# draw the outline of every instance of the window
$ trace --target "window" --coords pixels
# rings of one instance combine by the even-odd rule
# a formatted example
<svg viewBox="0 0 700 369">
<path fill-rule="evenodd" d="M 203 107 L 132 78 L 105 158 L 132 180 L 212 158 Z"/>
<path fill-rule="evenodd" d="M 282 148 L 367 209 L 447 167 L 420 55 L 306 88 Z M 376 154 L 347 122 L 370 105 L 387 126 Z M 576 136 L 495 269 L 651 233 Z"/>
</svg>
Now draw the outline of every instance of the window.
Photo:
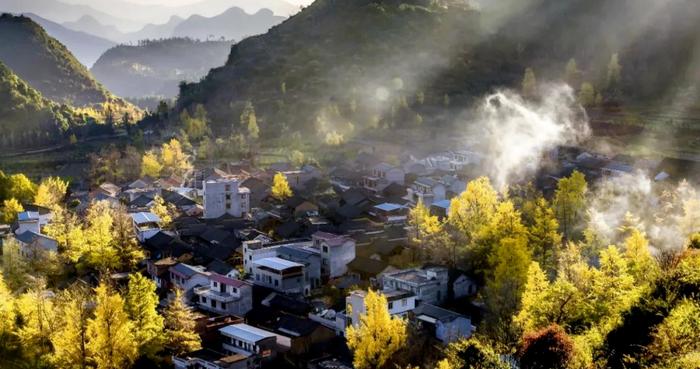
<svg viewBox="0 0 700 369">
<path fill-rule="evenodd" d="M 225 310 L 226 308 L 226 303 L 222 303 L 224 302 L 220 303 L 221 309 Z"/>
<path fill-rule="evenodd" d="M 391 309 L 389 310 L 393 309 L 393 302 L 389 302 L 388 305 L 388 309 Z"/>
<path fill-rule="evenodd" d="M 200 300 L 202 303 L 206 303 L 207 301 L 206 297 L 202 296 L 201 296 Z"/>
<path fill-rule="evenodd" d="M 328 253 L 328 247 L 324 245 L 323 247 L 323 251 L 324 253 Z"/>
<path fill-rule="evenodd" d="M 226 194 L 225 198 L 227 199 L 225 200 L 231 200 L 231 195 L 230 194 Z"/>
<path fill-rule="evenodd" d="M 218 282 L 214 281 L 213 283 L 214 287 L 218 287 Z"/>
<path fill-rule="evenodd" d="M 238 292 L 237 288 L 233 287 L 232 288 L 232 293 L 237 294 L 235 293 L 239 293 Z"/>
<path fill-rule="evenodd" d="M 231 190 L 231 186 L 227 184 L 226 186 L 225 184 L 225 191 L 228 192 Z"/>
<path fill-rule="evenodd" d="M 407 306 L 407 299 L 405 298 L 403 299 L 402 300 L 402 305 L 403 307 Z"/>
<path fill-rule="evenodd" d="M 279 281 L 277 280 L 276 281 L 275 279 L 274 284 L 276 288 L 279 284 Z"/>
<path fill-rule="evenodd" d="M 211 300 L 211 307 L 216 308 L 216 302 L 215 300 Z"/>
</svg>

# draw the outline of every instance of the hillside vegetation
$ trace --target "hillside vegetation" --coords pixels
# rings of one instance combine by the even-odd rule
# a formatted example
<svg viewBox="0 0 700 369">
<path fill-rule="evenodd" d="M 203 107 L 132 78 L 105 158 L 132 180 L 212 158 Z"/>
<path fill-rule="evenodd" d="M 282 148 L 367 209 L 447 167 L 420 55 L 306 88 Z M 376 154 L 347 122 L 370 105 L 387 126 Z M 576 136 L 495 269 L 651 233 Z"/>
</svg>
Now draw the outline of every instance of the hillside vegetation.
<svg viewBox="0 0 700 369">
<path fill-rule="evenodd" d="M 225 67 L 213 69 L 201 82 L 183 85 L 178 104 L 180 109 L 203 103 L 218 128 L 229 127 L 231 116 L 238 116 L 248 100 L 252 101 L 260 118 L 262 134 L 312 129 L 316 131 L 349 135 L 365 127 L 411 127 L 443 117 L 447 107 L 460 109 L 470 105 L 473 99 L 499 87 L 520 87 L 526 69 L 531 68 L 540 81 L 565 79 L 566 64 L 575 61 L 570 83 L 577 91 L 587 82 L 600 104 L 615 105 L 674 100 L 700 80 L 694 67 L 700 58 L 691 53 L 699 41 L 700 3 L 690 0 L 682 0 L 660 3 L 652 0 L 580 1 L 535 0 L 518 2 L 504 0 L 491 2 L 481 10 L 471 9 L 459 1 L 391 0 L 318 0 L 298 14 L 263 35 L 246 39 L 234 46 Z M 692 103 L 698 102 L 697 95 L 691 95 Z"/>
<path fill-rule="evenodd" d="M 132 117 L 140 117 L 140 112 L 125 101 L 113 95 L 101 86 L 90 74 L 86 67 L 79 63 L 66 47 L 50 36 L 37 24 L 29 18 L 22 16 L 15 16 L 8 14 L 3 14 L 0 18 L 0 33 L 2 40 L 0 44 L 0 60 L 8 66 L 16 74 L 34 88 L 40 92 L 47 98 L 61 104 L 67 104 L 91 110 L 94 116 L 104 118 L 108 115 L 116 115 L 120 117 L 127 112 Z"/>
</svg>

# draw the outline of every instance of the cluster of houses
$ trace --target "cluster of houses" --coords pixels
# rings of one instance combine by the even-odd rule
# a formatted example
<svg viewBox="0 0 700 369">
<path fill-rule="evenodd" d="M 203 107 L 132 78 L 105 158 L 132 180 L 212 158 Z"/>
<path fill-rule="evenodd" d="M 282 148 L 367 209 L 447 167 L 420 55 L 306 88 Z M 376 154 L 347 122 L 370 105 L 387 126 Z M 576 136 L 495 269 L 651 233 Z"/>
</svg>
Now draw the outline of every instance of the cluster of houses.
<svg viewBox="0 0 700 369">
<path fill-rule="evenodd" d="M 348 327 L 359 325 L 369 287 L 386 295 L 389 314 L 404 317 L 425 332 L 425 337 L 443 345 L 473 335 L 477 317 L 467 301 L 477 293 L 478 285 L 465 273 L 438 264 L 406 269 L 391 262 L 407 248 L 407 214 L 420 201 L 439 217 L 447 216 L 451 199 L 461 193 L 483 157 L 471 151 L 446 151 L 421 158 L 405 157 L 401 164 L 389 164 L 368 153 L 360 153 L 350 164 L 324 170 L 308 165 L 296 169 L 287 164 L 275 164 L 264 170 L 241 164 L 195 170 L 184 178 L 140 179 L 128 184 L 105 183 L 90 191 L 73 190 L 66 201 L 79 213 L 94 199 L 126 205 L 133 221 L 134 233 L 145 251 L 144 270 L 156 284 L 164 305 L 177 287 L 182 290 L 188 303 L 198 312 L 197 329 L 203 340 L 203 350 L 172 358 L 176 368 L 222 369 L 257 368 L 281 359 L 300 368 L 351 368 L 344 337 Z M 537 178 L 540 189 L 553 189 L 557 179 L 576 169 L 593 178 L 631 173 L 641 165 L 624 157 L 609 158 L 564 146 L 548 154 L 557 166 Z M 12 228 L 0 227 L 0 233 L 6 232 L 18 240 L 25 256 L 37 250 L 57 251 L 58 243 L 41 232 L 52 218 L 51 209 L 26 204 Z M 273 174 L 284 173 L 295 195 L 281 202 L 269 196 Z M 167 229 L 151 210 L 158 196 L 180 214 Z"/>
</svg>

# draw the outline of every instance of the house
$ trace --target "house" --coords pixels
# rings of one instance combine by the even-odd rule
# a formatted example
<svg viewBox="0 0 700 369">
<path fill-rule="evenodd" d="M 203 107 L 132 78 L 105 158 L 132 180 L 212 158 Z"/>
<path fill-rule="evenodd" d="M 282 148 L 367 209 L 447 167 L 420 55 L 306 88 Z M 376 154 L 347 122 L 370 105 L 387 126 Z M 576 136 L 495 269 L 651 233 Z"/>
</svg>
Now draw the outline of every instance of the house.
<svg viewBox="0 0 700 369">
<path fill-rule="evenodd" d="M 478 287 L 477 283 L 475 281 L 463 274 L 461 274 L 452 282 L 453 296 L 456 299 L 476 294 Z"/>
<path fill-rule="evenodd" d="M 363 177 L 363 187 L 368 190 L 374 192 L 380 192 L 392 183 L 403 184 L 404 182 L 405 173 L 403 169 L 386 163 L 379 163 L 370 169 L 370 174 Z"/>
<path fill-rule="evenodd" d="M 42 233 L 42 229 L 53 219 L 53 213 L 51 209 L 42 206 L 30 204 L 22 204 L 24 211 L 17 213 L 17 227 L 15 230 L 16 234 L 24 233 L 26 231 L 32 231 L 36 233 Z"/>
<path fill-rule="evenodd" d="M 154 183 L 154 180 L 147 176 L 145 176 L 141 178 L 134 181 L 127 185 L 128 190 L 129 189 L 144 189 L 153 187 Z"/>
<path fill-rule="evenodd" d="M 277 353 L 277 335 L 271 332 L 254 327 L 244 323 L 240 323 L 227 326 L 219 330 L 223 338 L 222 348 L 229 354 L 239 354 L 248 358 L 248 362 L 253 364 L 247 368 L 257 368 L 264 362 L 274 359 Z"/>
<path fill-rule="evenodd" d="M 255 177 L 251 177 L 244 180 L 241 184 L 241 186 L 249 189 L 250 193 L 250 199 L 249 197 L 250 207 L 253 208 L 260 207 L 262 202 L 270 193 L 270 186 L 266 184 L 261 180 Z"/>
<path fill-rule="evenodd" d="M 268 257 L 255 260 L 252 263 L 252 267 L 253 283 L 276 290 L 283 293 L 294 294 L 302 294 L 306 295 L 310 294 L 310 287 L 308 282 L 304 280 L 304 265 L 277 257 Z"/>
<path fill-rule="evenodd" d="M 289 209 L 291 214 L 294 218 L 300 218 L 312 216 L 318 216 L 319 212 L 319 207 L 311 201 L 305 199 L 298 196 L 294 196 L 286 201 L 286 205 Z"/>
<path fill-rule="evenodd" d="M 444 199 L 446 200 L 434 201 L 430 207 L 430 211 L 432 215 L 437 216 L 441 220 L 445 219 L 449 215 L 449 211 L 451 204 L 451 200 Z"/>
<path fill-rule="evenodd" d="M 335 332 L 308 318 L 297 317 L 289 314 L 282 314 L 276 318 L 271 327 L 278 335 L 278 343 L 282 346 L 289 347 L 289 353 L 293 355 L 304 355 L 310 352 L 314 346 L 325 343 L 336 337 Z"/>
<path fill-rule="evenodd" d="M 137 213 L 130 214 L 132 219 L 136 234 L 138 240 L 143 243 L 144 242 L 155 235 L 161 231 L 160 226 L 161 219 L 157 216 L 150 212 L 141 212 Z"/>
<path fill-rule="evenodd" d="M 204 199 L 204 218 L 209 219 L 218 218 L 226 214 L 239 218 L 250 212 L 250 192 L 247 188 L 240 186 L 239 179 L 230 177 L 213 180 L 208 180 L 203 182 Z"/>
<path fill-rule="evenodd" d="M 323 232 L 315 232 L 312 236 L 313 247 L 320 251 L 322 260 L 321 269 L 321 273 L 324 278 L 337 278 L 347 273 L 348 269 L 348 264 L 354 260 L 356 256 L 356 244 L 355 240 L 347 236 Z"/>
<path fill-rule="evenodd" d="M 305 165 L 299 170 L 294 170 L 280 171 L 286 177 L 287 181 L 291 188 L 295 190 L 299 190 L 304 189 L 309 182 L 314 179 L 320 178 L 321 174 L 318 169 L 313 166 L 309 165 Z"/>
<path fill-rule="evenodd" d="M 179 356 L 173 356 L 172 361 L 175 369 L 199 369 L 203 368 L 210 369 L 244 369 L 253 368 L 254 361 L 246 355 L 239 354 L 227 355 L 207 348 Z"/>
<path fill-rule="evenodd" d="M 430 267 L 422 269 L 416 268 L 411 269 L 407 269 L 384 273 L 381 278 L 383 289 L 393 289 L 412 292 L 416 295 L 416 299 L 422 303 L 439 304 L 443 303 L 448 297 L 449 283 L 448 269 L 443 267 Z"/>
<path fill-rule="evenodd" d="M 243 316 L 252 309 L 253 302 L 252 293 L 252 286 L 245 282 L 226 276 L 210 272 L 208 276 L 209 280 L 209 284 L 205 286 L 194 287 L 194 294 L 197 295 L 197 302 L 200 309 L 222 315 L 230 315 Z"/>
<path fill-rule="evenodd" d="M 170 289 L 171 285 L 170 280 L 171 282 L 170 275 L 171 277 L 170 268 L 178 264 L 178 262 L 175 258 L 171 257 L 161 259 L 157 260 L 147 260 L 147 272 L 158 288 L 165 289 Z"/>
<path fill-rule="evenodd" d="M 424 329 L 429 332 L 438 340 L 444 344 L 449 344 L 453 342 L 471 337 L 475 328 L 472 323 L 470 318 L 452 311 L 429 304 L 421 304 L 413 310 L 411 314 L 414 320 Z"/>
<path fill-rule="evenodd" d="M 430 207 L 433 203 L 446 199 L 447 191 L 445 185 L 440 182 L 429 177 L 419 177 L 408 189 L 406 199 L 415 204 L 422 201 L 425 206 Z"/>
<path fill-rule="evenodd" d="M 344 336 L 347 327 L 351 326 L 358 327 L 360 322 L 360 316 L 366 313 L 366 305 L 365 300 L 368 292 L 362 290 L 351 291 L 346 298 L 346 312 L 337 314 L 336 321 L 337 326 Z M 387 298 L 387 307 L 391 316 L 405 316 L 410 312 L 416 308 L 417 301 L 415 295 L 408 291 L 390 290 L 384 290 L 380 292 Z"/>
<path fill-rule="evenodd" d="M 43 252 L 58 252 L 58 242 L 54 239 L 39 233 L 32 231 L 26 231 L 15 236 L 20 246 L 20 254 L 25 257 L 30 258 L 34 257 Z"/>
<path fill-rule="evenodd" d="M 359 280 L 373 282 L 377 276 L 395 269 L 383 261 L 374 259 L 367 257 L 357 256 L 353 261 L 348 264 L 348 273 L 353 276 L 357 277 Z"/>
<path fill-rule="evenodd" d="M 173 287 L 181 289 L 188 298 L 192 296 L 194 291 L 194 288 L 200 286 L 210 286 L 209 275 L 202 266 L 193 266 L 183 263 L 179 263 L 169 268 L 170 276 L 170 282 L 172 283 Z"/>
<path fill-rule="evenodd" d="M 109 182 L 105 182 L 99 186 L 98 187 L 95 191 L 98 195 L 100 193 L 106 196 L 116 198 L 121 192 L 121 188 L 118 186 L 114 184 Z"/>
<path fill-rule="evenodd" d="M 369 213 L 371 215 L 379 221 L 386 223 L 403 223 L 406 221 L 408 213 L 407 208 L 401 205 L 392 203 L 384 203 L 373 206 Z"/>
</svg>

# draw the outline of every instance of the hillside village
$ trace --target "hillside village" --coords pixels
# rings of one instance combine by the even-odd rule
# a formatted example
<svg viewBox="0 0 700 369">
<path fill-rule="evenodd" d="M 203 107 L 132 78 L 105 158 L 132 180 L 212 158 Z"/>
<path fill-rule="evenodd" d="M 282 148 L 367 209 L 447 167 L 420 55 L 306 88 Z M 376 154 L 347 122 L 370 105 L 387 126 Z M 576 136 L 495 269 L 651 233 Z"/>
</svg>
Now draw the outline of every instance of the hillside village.
<svg viewBox="0 0 700 369">
<path fill-rule="evenodd" d="M 353 162 L 322 169 L 308 163 L 298 168 L 287 162 L 275 163 L 264 169 L 240 162 L 214 167 L 195 168 L 181 176 L 173 175 L 161 178 L 143 177 L 129 183 L 103 183 L 89 190 L 79 183 L 70 186 L 62 202 L 80 217 L 88 217 L 87 206 L 96 202 L 127 211 L 131 221 L 131 237 L 137 239 L 144 256 L 133 271 L 108 275 L 114 284 L 123 285 L 131 272 L 143 274 L 155 283 L 162 308 L 179 295 L 196 313 L 196 331 L 202 340 L 201 350 L 173 355 L 174 368 L 216 368 L 220 369 L 294 366 L 323 369 L 352 368 L 352 357 L 345 344 L 346 328 L 360 324 L 368 288 L 385 295 L 389 314 L 404 317 L 429 345 L 446 345 L 469 337 L 478 330 L 484 313 L 480 293 L 485 285 L 471 270 L 463 270 L 452 260 L 442 264 L 426 263 L 407 257 L 412 243 L 410 213 L 417 206 L 424 206 L 440 220 L 448 217 L 451 200 L 466 190 L 468 182 L 476 178 L 484 153 L 463 149 L 435 153 L 419 159 L 407 154 L 398 165 L 388 164 L 376 155 L 364 151 Z M 612 158 L 573 147 L 560 147 L 544 155 L 546 164 L 532 181 L 538 190 L 551 198 L 559 180 L 578 170 L 591 182 L 644 170 L 658 181 L 676 181 L 687 176 L 667 161 L 634 160 L 624 155 Z M 40 258 L 46 253 L 57 253 L 62 246 L 43 232 L 55 216 L 51 208 L 25 203 L 12 225 L 3 226 L 5 243 L 15 238 L 25 259 Z M 89 274 L 77 277 L 88 282 L 99 275 Z M 165 208 L 167 221 L 155 214 Z"/>
</svg>

